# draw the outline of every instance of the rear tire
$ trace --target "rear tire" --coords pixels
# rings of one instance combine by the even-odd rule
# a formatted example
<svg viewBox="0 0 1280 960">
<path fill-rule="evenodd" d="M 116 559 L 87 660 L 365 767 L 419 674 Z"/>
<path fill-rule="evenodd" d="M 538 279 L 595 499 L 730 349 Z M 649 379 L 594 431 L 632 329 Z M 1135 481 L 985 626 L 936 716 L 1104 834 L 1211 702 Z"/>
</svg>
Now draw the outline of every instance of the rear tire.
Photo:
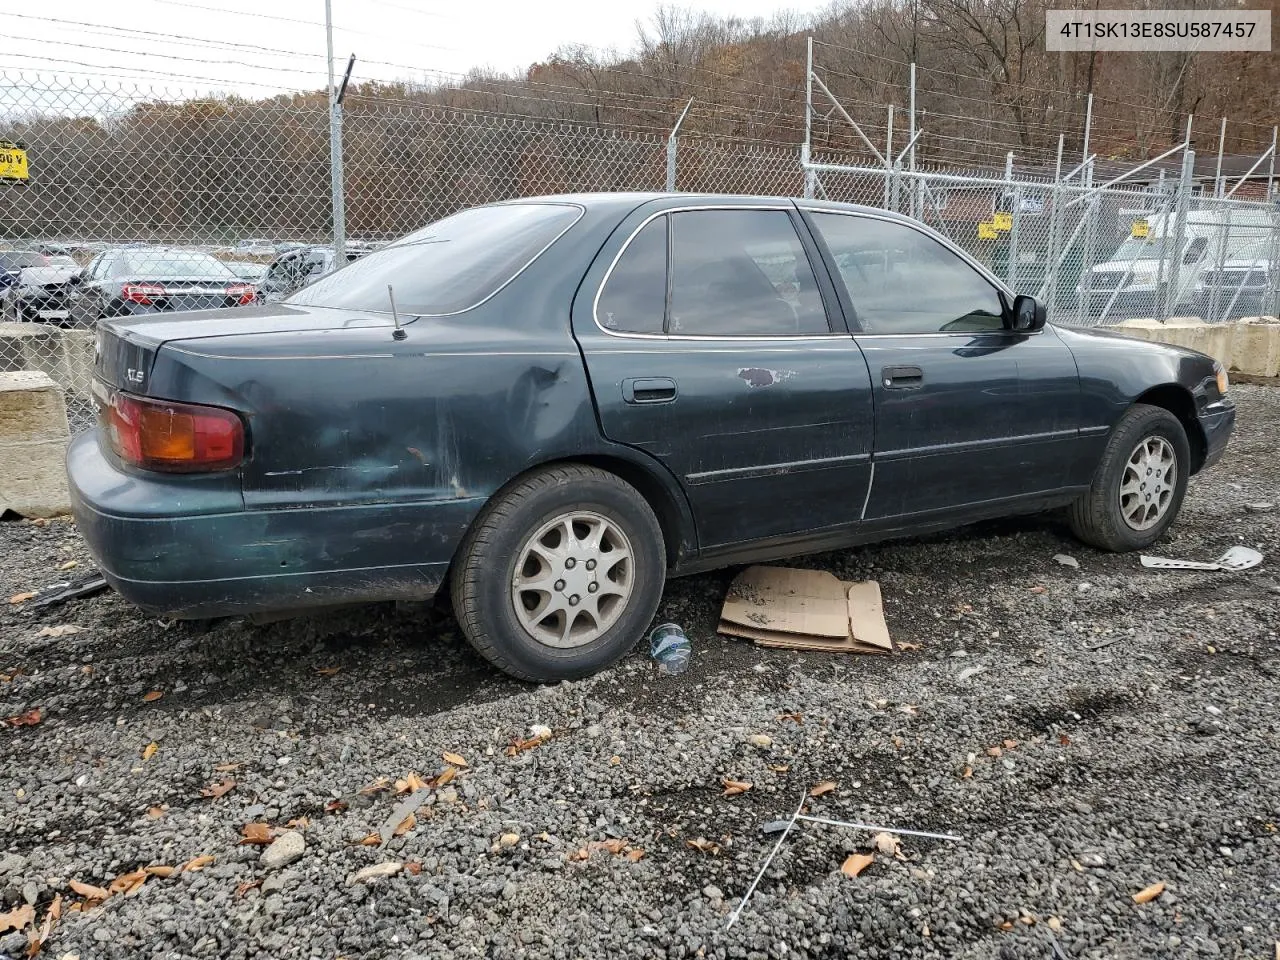
<svg viewBox="0 0 1280 960">
<path fill-rule="evenodd" d="M 648 502 L 633 488 L 612 473 L 580 464 L 567 464 L 536 471 L 496 495 L 473 524 L 460 549 L 452 576 L 451 593 L 454 612 L 468 640 L 482 656 L 504 671 L 525 681 L 548 682 L 584 677 L 615 663 L 633 647 L 656 613 L 665 581 L 666 559 L 662 531 Z"/>
<path fill-rule="evenodd" d="M 1160 539 L 1177 517 L 1183 501 L 1190 472 L 1190 447 L 1183 424 L 1165 408 L 1137 403 L 1125 413 L 1111 435 L 1098 466 L 1089 491 L 1068 508 L 1068 519 L 1074 535 L 1086 543 L 1107 551 L 1124 552 L 1144 549 Z"/>
</svg>

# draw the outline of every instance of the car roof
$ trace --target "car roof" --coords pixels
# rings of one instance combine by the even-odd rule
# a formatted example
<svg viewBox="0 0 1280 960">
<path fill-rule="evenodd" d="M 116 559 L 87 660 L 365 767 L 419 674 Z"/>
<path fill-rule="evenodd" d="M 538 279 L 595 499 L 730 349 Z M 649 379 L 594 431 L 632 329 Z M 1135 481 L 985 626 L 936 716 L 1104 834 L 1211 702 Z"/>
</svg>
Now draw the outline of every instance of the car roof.
<svg viewBox="0 0 1280 960">
<path fill-rule="evenodd" d="M 496 204 L 551 202 L 573 203 L 595 210 L 632 208 L 655 201 L 677 201 L 694 205 L 713 205 L 718 202 L 731 202 L 735 205 L 758 203 L 773 206 L 795 203 L 808 209 L 867 214 L 908 223 L 917 223 L 907 216 L 879 208 L 837 201 L 797 198 L 775 195 L 759 195 L 712 193 L 652 192 L 601 192 L 548 195 L 500 201 Z"/>
</svg>

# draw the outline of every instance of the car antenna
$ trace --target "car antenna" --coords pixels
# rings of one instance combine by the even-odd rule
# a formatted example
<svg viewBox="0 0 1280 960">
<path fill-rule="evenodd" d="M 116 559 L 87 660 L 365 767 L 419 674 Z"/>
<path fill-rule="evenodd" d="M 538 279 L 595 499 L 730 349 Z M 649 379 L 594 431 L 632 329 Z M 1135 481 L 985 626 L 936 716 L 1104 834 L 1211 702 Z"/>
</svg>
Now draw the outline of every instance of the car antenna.
<svg viewBox="0 0 1280 960">
<path fill-rule="evenodd" d="M 401 327 L 394 297 L 393 286 L 389 283 L 387 287 L 389 300 L 395 326 L 393 334 L 393 339 L 398 341 L 406 339 L 408 333 Z"/>
</svg>

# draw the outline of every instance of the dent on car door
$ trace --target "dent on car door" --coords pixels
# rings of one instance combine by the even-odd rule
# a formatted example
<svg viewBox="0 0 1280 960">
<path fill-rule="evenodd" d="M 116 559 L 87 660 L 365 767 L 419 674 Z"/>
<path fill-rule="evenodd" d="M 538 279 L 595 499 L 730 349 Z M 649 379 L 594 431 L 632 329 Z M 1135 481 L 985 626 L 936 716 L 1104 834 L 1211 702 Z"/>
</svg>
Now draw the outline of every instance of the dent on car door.
<svg viewBox="0 0 1280 960">
<path fill-rule="evenodd" d="M 1077 442 L 1079 387 L 1073 355 L 1051 329 L 1029 334 L 1006 329 L 1007 297 L 970 263 L 929 234 L 903 222 L 869 216 L 813 211 L 808 216 L 831 257 L 860 330 L 854 336 L 866 357 L 875 387 L 875 471 L 865 518 L 880 521 L 946 511 L 980 503 L 1011 500 L 1070 487 Z"/>
<path fill-rule="evenodd" d="M 687 492 L 704 552 L 769 538 L 784 539 L 856 523 L 864 501 L 870 470 L 871 420 L 870 381 L 862 356 L 846 331 L 834 329 L 828 313 L 838 311 L 830 281 L 813 269 L 804 234 L 798 232 L 793 208 L 734 206 L 670 210 L 647 220 L 640 214 L 623 225 L 617 245 L 605 249 L 583 288 L 600 292 L 595 305 L 579 296 L 573 323 L 588 366 L 603 431 L 609 439 L 643 449 L 668 468 Z"/>
</svg>

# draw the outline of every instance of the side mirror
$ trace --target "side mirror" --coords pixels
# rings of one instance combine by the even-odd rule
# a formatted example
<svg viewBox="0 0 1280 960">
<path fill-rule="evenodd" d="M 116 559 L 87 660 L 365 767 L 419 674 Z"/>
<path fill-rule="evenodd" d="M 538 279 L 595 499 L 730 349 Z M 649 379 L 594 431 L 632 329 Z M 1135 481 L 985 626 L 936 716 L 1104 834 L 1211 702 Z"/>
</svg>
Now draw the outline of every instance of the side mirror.
<svg viewBox="0 0 1280 960">
<path fill-rule="evenodd" d="M 1012 311 L 1012 331 L 1022 333 L 1034 332 L 1043 328 L 1047 319 L 1047 313 L 1046 306 L 1034 297 L 1025 295 L 1018 295 L 1014 301 Z"/>
</svg>

